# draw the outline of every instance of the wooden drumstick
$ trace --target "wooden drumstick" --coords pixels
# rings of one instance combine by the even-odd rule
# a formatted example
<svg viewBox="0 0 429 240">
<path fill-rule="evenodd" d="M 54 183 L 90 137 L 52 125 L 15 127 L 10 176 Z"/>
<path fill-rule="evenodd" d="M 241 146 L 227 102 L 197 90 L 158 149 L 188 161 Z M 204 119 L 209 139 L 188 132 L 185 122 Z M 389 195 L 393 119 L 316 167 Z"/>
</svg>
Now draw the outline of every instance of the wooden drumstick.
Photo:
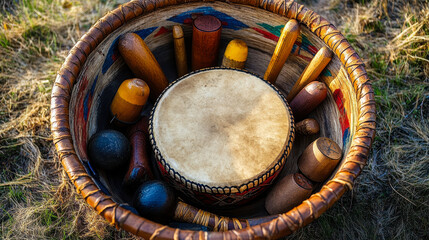
<svg viewBox="0 0 429 240">
<path fill-rule="evenodd" d="M 295 128 L 297 133 L 303 135 L 313 135 L 318 133 L 320 129 L 319 123 L 314 119 L 310 118 L 308 118 L 296 123 Z"/>
<path fill-rule="evenodd" d="M 326 180 L 331 174 L 334 169 L 339 162 L 342 156 L 342 152 L 340 147 L 332 140 L 326 137 L 322 137 L 317 139 L 308 146 L 304 151 L 300 157 L 298 161 L 298 167 L 300 170 L 306 177 L 315 182 L 322 182 Z"/>
<path fill-rule="evenodd" d="M 131 145 L 131 152 L 132 152 L 128 170 L 123 180 L 122 185 L 127 188 L 136 188 L 145 181 L 154 178 L 153 174 L 150 167 L 150 161 L 148 151 L 149 134 L 148 130 L 149 126 L 149 118 L 146 116 L 144 116 L 134 125 L 128 130 L 128 137 L 130 141 Z"/>
<path fill-rule="evenodd" d="M 327 94 L 327 88 L 325 84 L 321 82 L 315 81 L 309 84 L 297 94 L 295 98 L 289 104 L 293 113 L 295 120 L 298 121 L 302 120 L 304 118 L 311 112 L 326 98 Z"/>
<path fill-rule="evenodd" d="M 311 194 L 313 190 L 314 186 L 305 176 L 299 173 L 290 174 L 281 179 L 271 190 L 268 194 L 265 203 L 265 208 L 269 214 L 279 214 L 284 213 L 296 206 L 300 204 L 303 200 L 307 199 Z"/>
<path fill-rule="evenodd" d="M 276 47 L 269 64 L 264 76 L 264 79 L 274 84 L 288 57 L 291 51 L 300 31 L 299 24 L 296 20 L 293 19 L 288 21 L 286 25 L 285 25 L 277 43 Z"/>
<path fill-rule="evenodd" d="M 316 54 L 311 61 L 304 70 L 299 79 L 295 83 L 287 97 L 287 101 L 290 102 L 298 93 L 303 88 L 309 83 L 315 80 L 320 74 L 332 58 L 333 53 L 326 47 L 322 47 Z"/>
<path fill-rule="evenodd" d="M 151 100 L 155 101 L 162 91 L 167 87 L 168 83 L 167 79 L 162 70 L 159 64 L 150 50 L 146 44 L 140 36 L 134 33 L 126 33 L 120 37 L 118 44 L 118 49 L 124 60 L 135 76 L 144 80 L 149 86 L 151 91 L 150 96 Z"/>
<path fill-rule="evenodd" d="M 178 77 L 180 77 L 184 75 L 188 72 L 188 68 L 187 61 L 186 50 L 184 38 L 184 34 L 181 26 L 179 25 L 175 25 L 172 30 L 173 34 L 174 44 L 175 54 L 176 66 Z"/>
<path fill-rule="evenodd" d="M 198 224 L 205 226 L 215 231 L 225 231 L 235 229 L 240 229 L 270 221 L 277 216 L 272 216 L 250 219 L 239 219 L 220 216 L 194 207 L 179 200 L 174 211 L 173 219 L 180 221 Z M 136 166 L 140 168 L 144 167 L 144 171 L 136 171 L 147 174 L 147 176 L 143 176 L 140 174 L 136 175 L 139 179 L 133 179 L 128 177 L 128 172 L 124 179 L 124 181 L 135 183 L 153 179 L 153 175 L 149 166 L 146 167 L 149 161 L 148 152 L 144 150 L 146 147 L 147 141 L 141 141 L 141 135 L 136 135 L 136 133 L 141 133 L 147 137 L 148 129 L 147 117 L 145 117 L 129 131 L 130 133 L 134 132 L 135 137 L 131 137 L 131 143 L 133 147 L 133 155 L 129 170 L 135 168 L 131 166 Z M 166 201 L 164 206 L 161 208 L 170 208 L 171 201 Z M 156 219 L 164 219 L 164 216 L 156 216 Z M 140 212 L 142 207 L 142 203 L 137 203 L 140 207 Z M 167 190 L 166 194 L 174 194 Z M 166 199 L 172 199 L 175 197 L 166 197 Z M 137 149 L 144 149 L 140 151 Z M 162 189 L 156 188 L 161 191 Z"/>
<path fill-rule="evenodd" d="M 147 100 L 150 93 L 150 90 L 147 84 L 143 80 L 136 78 L 128 79 L 123 82 L 118 89 L 114 97 L 110 106 L 110 110 L 115 119 L 121 123 L 126 124 L 130 124 L 138 120 L 141 111 Z"/>
<path fill-rule="evenodd" d="M 193 23 L 192 50 L 192 70 L 196 70 L 204 68 L 213 67 L 217 65 L 220 38 L 221 34 L 221 21 L 217 18 L 213 16 L 209 15 L 203 15 L 196 18 Z"/>
<path fill-rule="evenodd" d="M 229 42 L 229 43 L 226 48 L 223 59 L 222 64 L 223 67 L 235 68 L 244 69 L 248 54 L 248 49 L 247 44 L 243 41 L 238 39 L 234 39 Z"/>
</svg>

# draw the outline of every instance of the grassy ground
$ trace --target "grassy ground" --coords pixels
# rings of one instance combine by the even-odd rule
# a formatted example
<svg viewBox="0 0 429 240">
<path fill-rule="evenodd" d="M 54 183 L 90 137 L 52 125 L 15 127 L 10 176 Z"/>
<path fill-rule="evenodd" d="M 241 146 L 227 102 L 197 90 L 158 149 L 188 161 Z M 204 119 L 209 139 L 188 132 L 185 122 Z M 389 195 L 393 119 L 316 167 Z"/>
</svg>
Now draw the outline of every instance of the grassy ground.
<svg viewBox="0 0 429 240">
<path fill-rule="evenodd" d="M 377 96 L 377 133 L 371 157 L 366 168 L 358 179 L 353 190 L 349 192 L 328 211 L 312 224 L 294 234 L 291 239 L 429 239 L 429 36 L 429 1 L 347 0 L 307 0 L 302 2 L 334 23 L 345 35 L 364 60 Z M 108 239 L 133 237 L 110 226 L 90 208 L 75 191 L 56 158 L 49 129 L 49 105 L 50 91 L 56 74 L 68 51 L 96 20 L 117 5 L 118 1 L 5 0 L 0 0 L 0 203 L 0 239 Z"/>
</svg>

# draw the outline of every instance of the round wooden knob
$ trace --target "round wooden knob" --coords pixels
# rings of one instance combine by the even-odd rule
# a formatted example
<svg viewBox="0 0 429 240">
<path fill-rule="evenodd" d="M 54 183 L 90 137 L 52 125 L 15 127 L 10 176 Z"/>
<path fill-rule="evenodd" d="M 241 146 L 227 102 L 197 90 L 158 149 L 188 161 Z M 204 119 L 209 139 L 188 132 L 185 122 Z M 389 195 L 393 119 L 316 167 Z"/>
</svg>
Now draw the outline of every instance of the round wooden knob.
<svg viewBox="0 0 429 240">
<path fill-rule="evenodd" d="M 219 44 L 221 33 L 221 21 L 217 18 L 213 16 L 209 15 L 203 15 L 195 19 L 193 23 L 192 50 L 192 70 L 196 70 L 204 68 L 213 67 L 217 65 L 218 56 L 219 48 Z"/>
<path fill-rule="evenodd" d="M 334 141 L 326 137 L 322 137 L 317 139 L 308 146 L 304 151 L 300 157 L 298 161 L 298 166 L 301 172 L 307 177 L 311 180 L 317 182 L 322 182 L 328 178 L 340 160 L 342 155 L 341 149 Z"/>
<path fill-rule="evenodd" d="M 234 39 L 229 42 L 225 51 L 222 63 L 223 68 L 224 67 L 237 68 L 242 69 L 245 67 L 245 63 L 247 59 L 248 53 L 248 49 L 247 44 L 243 41 L 238 39 Z"/>
<path fill-rule="evenodd" d="M 278 182 L 268 194 L 265 203 L 265 208 L 270 215 L 283 213 L 291 209 L 299 204 L 310 196 L 314 186 L 305 176 L 299 173 L 291 174 L 286 176 Z"/>
<path fill-rule="evenodd" d="M 133 78 L 124 81 L 120 86 L 118 90 L 115 95 L 110 107 L 111 112 L 114 117 L 122 123 L 130 124 L 138 120 L 140 113 L 148 98 L 150 91 L 148 85 L 142 80 L 137 78 Z"/>
<path fill-rule="evenodd" d="M 317 120 L 310 118 L 308 118 L 296 123 L 295 128 L 297 133 L 303 135 L 313 135 L 318 133 L 320 129 L 319 122 L 318 124 Z"/>
</svg>

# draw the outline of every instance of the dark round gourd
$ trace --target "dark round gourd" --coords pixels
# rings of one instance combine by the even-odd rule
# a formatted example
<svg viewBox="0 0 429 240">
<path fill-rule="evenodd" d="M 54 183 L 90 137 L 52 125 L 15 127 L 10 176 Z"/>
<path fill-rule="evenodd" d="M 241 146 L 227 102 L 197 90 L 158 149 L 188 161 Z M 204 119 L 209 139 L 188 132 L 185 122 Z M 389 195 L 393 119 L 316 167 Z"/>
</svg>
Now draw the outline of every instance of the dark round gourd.
<svg viewBox="0 0 429 240">
<path fill-rule="evenodd" d="M 88 146 L 88 153 L 91 163 L 100 168 L 106 170 L 114 170 L 129 162 L 130 154 L 130 144 L 128 140 L 121 132 L 114 130 L 103 130 L 93 135 L 90 140 Z"/>
<path fill-rule="evenodd" d="M 165 223 L 173 216 L 177 201 L 176 196 L 173 190 L 165 183 L 157 180 L 153 180 L 144 183 L 140 186 L 135 194 L 133 204 L 139 213 L 144 217 L 161 223 Z"/>
</svg>

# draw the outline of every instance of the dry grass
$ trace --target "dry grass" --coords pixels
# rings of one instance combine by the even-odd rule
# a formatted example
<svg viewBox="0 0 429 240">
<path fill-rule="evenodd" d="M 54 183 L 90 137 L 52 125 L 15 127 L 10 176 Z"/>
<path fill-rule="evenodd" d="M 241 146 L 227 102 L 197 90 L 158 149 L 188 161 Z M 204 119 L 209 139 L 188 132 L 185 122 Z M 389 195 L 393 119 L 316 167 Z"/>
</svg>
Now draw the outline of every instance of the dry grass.
<svg viewBox="0 0 429 240">
<path fill-rule="evenodd" d="M 43 239 L 118 238 L 130 235 L 113 229 L 87 205 L 75 191 L 61 167 L 55 155 L 49 128 L 49 104 L 51 88 L 57 72 L 69 50 L 86 30 L 117 3 L 110 1 L 97 2 L 90 1 L 29 0 L 1 2 L 0 61 L 0 205 L 0 239 Z"/>
<path fill-rule="evenodd" d="M 366 62 L 368 72 L 373 82 L 378 110 L 377 133 L 372 155 L 364 171 L 357 181 L 354 190 L 349 192 L 331 209 L 312 224 L 293 235 L 293 239 L 429 239 L 429 60 L 429 2 L 425 1 L 347 0 L 307 0 L 302 1 L 337 25 Z M 116 1 L 12 0 L 0 2 L 0 172 L 0 239 L 7 239 L 112 239 L 133 237 L 110 226 L 89 207 L 75 191 L 61 167 L 55 155 L 49 129 L 49 105 L 50 91 L 56 74 L 68 51 L 85 31 L 99 18 L 115 6 Z"/>
<path fill-rule="evenodd" d="M 295 234 L 293 238 L 306 239 L 429 239 L 429 231 L 429 109 L 429 1 L 387 1 L 383 0 L 367 1 L 343 1 L 330 0 L 324 2 L 323 6 L 329 6 L 322 9 L 327 15 L 328 19 L 333 20 L 365 61 L 367 70 L 373 82 L 377 105 L 377 131 L 376 138 L 368 164 L 357 181 L 354 190 L 348 193 L 329 211 L 308 227 Z"/>
</svg>

